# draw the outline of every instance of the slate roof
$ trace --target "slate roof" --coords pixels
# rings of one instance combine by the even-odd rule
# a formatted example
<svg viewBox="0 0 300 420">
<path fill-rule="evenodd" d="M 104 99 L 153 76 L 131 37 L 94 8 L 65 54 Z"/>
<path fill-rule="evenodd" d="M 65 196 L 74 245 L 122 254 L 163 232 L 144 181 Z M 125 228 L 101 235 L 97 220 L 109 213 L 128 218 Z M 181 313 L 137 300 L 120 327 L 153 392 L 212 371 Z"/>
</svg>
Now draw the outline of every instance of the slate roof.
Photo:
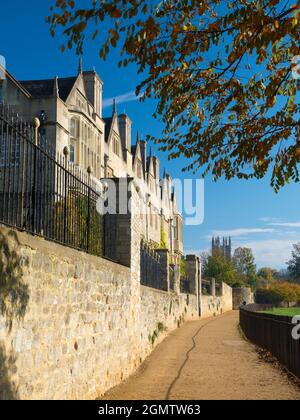
<svg viewBox="0 0 300 420">
<path fill-rule="evenodd" d="M 103 119 L 105 123 L 105 141 L 107 142 L 111 131 L 111 127 L 113 118 L 111 117 L 109 118 L 103 118 Z"/>
<path fill-rule="evenodd" d="M 133 145 L 131 148 L 131 153 L 133 156 L 134 157 L 136 153 L 137 145 Z"/>
<path fill-rule="evenodd" d="M 37 80 L 21 81 L 19 82 L 33 97 L 38 98 L 49 97 L 53 96 L 55 81 L 54 77 L 53 79 L 43 80 Z M 64 101 L 66 101 L 78 77 L 69 77 L 67 78 L 59 78 L 58 81 L 59 93 L 59 97 Z"/>
</svg>

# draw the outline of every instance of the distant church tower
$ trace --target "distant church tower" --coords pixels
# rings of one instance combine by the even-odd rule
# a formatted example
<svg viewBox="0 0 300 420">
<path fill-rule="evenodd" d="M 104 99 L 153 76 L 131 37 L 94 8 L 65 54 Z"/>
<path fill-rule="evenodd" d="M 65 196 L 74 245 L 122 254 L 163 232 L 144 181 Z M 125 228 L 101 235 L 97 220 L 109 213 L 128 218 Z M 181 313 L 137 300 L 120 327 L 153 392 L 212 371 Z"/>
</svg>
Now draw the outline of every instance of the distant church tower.
<svg viewBox="0 0 300 420">
<path fill-rule="evenodd" d="M 213 237 L 212 240 L 212 254 L 217 251 L 221 253 L 226 259 L 231 260 L 232 247 L 231 238 L 232 237 L 223 237 L 222 243 L 220 237 Z"/>
</svg>

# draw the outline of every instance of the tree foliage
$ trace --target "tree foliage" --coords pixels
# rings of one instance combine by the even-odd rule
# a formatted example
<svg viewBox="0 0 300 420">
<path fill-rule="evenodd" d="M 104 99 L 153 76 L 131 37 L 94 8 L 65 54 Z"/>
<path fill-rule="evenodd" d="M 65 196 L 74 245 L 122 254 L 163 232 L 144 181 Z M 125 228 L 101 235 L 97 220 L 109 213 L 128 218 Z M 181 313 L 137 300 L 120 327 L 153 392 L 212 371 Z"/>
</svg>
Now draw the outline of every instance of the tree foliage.
<svg viewBox="0 0 300 420">
<path fill-rule="evenodd" d="M 163 226 L 161 228 L 161 238 L 160 245 L 160 249 L 168 249 L 167 239 L 166 237 L 166 233 Z"/>
<path fill-rule="evenodd" d="M 275 278 L 277 275 L 277 270 L 274 269 L 269 267 L 263 267 L 259 269 L 257 273 L 258 277 L 267 281 L 267 282 L 271 282 L 275 280 Z"/>
<path fill-rule="evenodd" d="M 88 35 L 94 40 L 99 37 L 100 58 L 105 59 L 112 47 L 120 46 L 120 67 L 134 62 L 144 78 L 137 88 L 137 94 L 142 94 L 142 100 L 156 97 L 158 106 L 154 115 L 164 123 L 164 130 L 161 137 L 155 139 L 168 154 L 170 159 L 185 156 L 189 163 L 184 169 L 205 174 L 212 173 L 215 180 L 221 177 L 228 179 L 235 177 L 244 179 L 264 177 L 268 173 L 272 173 L 271 184 L 276 191 L 290 181 L 299 181 L 300 140 L 298 134 L 299 100 L 299 86 L 297 57 L 300 53 L 298 21 L 300 2 L 273 0 L 246 0 L 227 2 L 216 0 L 156 0 L 131 0 L 91 1 L 90 9 L 82 9 L 80 0 L 57 0 L 48 19 L 52 35 L 62 28 L 66 37 L 66 42 L 62 49 L 75 47 L 78 54 L 82 53 L 85 40 Z"/>
<path fill-rule="evenodd" d="M 300 242 L 298 243 L 293 245 L 292 257 L 290 261 L 286 264 L 288 264 L 288 271 L 290 275 L 294 280 L 299 281 L 300 281 Z"/>
<path fill-rule="evenodd" d="M 241 279 L 247 284 L 255 287 L 257 281 L 256 266 L 254 261 L 254 257 L 251 249 L 244 247 L 240 247 L 235 250 L 233 257 L 233 263 Z"/>
<path fill-rule="evenodd" d="M 224 282 L 231 286 L 239 286 L 244 285 L 238 275 L 234 265 L 230 260 L 226 259 L 222 253 L 218 251 L 214 251 L 213 255 L 207 255 L 206 257 L 202 256 L 202 265 L 203 275 L 209 278 L 215 278 L 219 282 Z"/>
<path fill-rule="evenodd" d="M 56 224 L 62 226 L 61 230 L 57 234 L 59 240 L 63 243 L 65 242 L 78 249 L 86 249 L 88 242 L 89 244 L 89 253 L 99 256 L 104 256 L 104 217 L 96 211 L 96 202 L 91 199 L 89 207 L 88 197 L 81 195 L 77 195 L 70 191 L 66 198 L 61 200 L 56 203 L 54 217 L 56 221 Z M 64 231 L 63 226 L 65 217 L 68 221 L 66 228 L 66 234 L 64 239 Z M 89 230 L 87 223 L 89 216 Z"/>
<path fill-rule="evenodd" d="M 256 295 L 258 303 L 265 303 L 277 305 L 281 303 L 296 303 L 300 301 L 300 287 L 299 285 L 287 282 L 275 282 L 270 285 L 266 287 L 260 288 L 257 291 Z"/>
</svg>

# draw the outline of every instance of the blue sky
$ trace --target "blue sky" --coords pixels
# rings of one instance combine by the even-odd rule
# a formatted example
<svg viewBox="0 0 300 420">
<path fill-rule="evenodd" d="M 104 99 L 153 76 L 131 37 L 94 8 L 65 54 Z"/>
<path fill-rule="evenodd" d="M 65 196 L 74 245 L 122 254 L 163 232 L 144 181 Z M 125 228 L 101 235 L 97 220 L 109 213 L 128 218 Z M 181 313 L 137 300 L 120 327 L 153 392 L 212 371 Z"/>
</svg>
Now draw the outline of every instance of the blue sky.
<svg viewBox="0 0 300 420">
<path fill-rule="evenodd" d="M 292 244 L 300 240 L 300 184 L 288 185 L 276 195 L 269 185 L 269 178 L 262 181 L 220 181 L 214 184 L 209 177 L 205 179 L 205 222 L 199 226 L 184 227 L 185 252 L 190 253 L 199 252 L 209 249 L 212 234 L 232 235 L 233 246 L 250 246 L 253 250 L 258 266 L 271 266 L 283 269 L 290 255 Z M 0 54 L 5 57 L 8 69 L 17 79 L 37 79 L 67 76 L 77 74 L 78 60 L 74 52 L 61 53 L 59 49 L 63 41 L 60 37 L 53 39 L 50 35 L 45 19 L 54 0 L 30 0 L 30 4 L 21 0 L 12 0 L 1 5 L 0 26 Z M 141 103 L 136 101 L 133 94 L 138 78 L 135 67 L 119 70 L 117 64 L 119 60 L 117 52 L 113 52 L 105 62 L 100 61 L 97 42 L 86 45 L 84 57 L 84 69 L 89 70 L 95 68 L 104 82 L 104 116 L 111 114 L 110 102 L 116 96 L 119 100 L 118 110 L 129 114 L 133 122 L 133 138 L 135 139 L 137 130 L 143 135 L 150 134 L 160 134 L 162 127 L 152 116 L 155 105 L 152 101 Z M 169 162 L 163 154 L 159 153 L 162 169 L 165 168 L 174 177 L 190 176 L 180 171 L 187 163 L 182 159 Z"/>
</svg>

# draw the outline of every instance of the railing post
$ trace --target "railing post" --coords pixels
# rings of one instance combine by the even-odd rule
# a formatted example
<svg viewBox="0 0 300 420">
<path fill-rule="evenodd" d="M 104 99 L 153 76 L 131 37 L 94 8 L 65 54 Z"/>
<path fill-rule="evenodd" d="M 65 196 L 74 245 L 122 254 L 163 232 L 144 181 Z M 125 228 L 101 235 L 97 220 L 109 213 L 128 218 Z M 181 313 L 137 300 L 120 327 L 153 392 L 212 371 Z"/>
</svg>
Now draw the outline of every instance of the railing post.
<svg viewBox="0 0 300 420">
<path fill-rule="evenodd" d="M 63 240 L 64 244 L 66 244 L 67 234 L 67 206 L 68 182 L 68 176 L 67 167 L 69 151 L 68 147 L 66 147 L 63 149 L 63 153 L 65 158 L 65 163 L 64 161 L 65 167 L 64 187 L 64 220 L 63 225 L 64 223 L 63 230 Z"/>
<path fill-rule="evenodd" d="M 88 190 L 88 205 L 87 224 L 87 252 L 89 252 L 90 246 L 90 231 L 91 213 L 91 202 L 90 204 L 91 198 L 91 178 L 93 170 L 91 166 L 90 165 L 87 169 L 88 177 L 89 177 Z"/>
<path fill-rule="evenodd" d="M 189 290 L 191 294 L 193 294 L 198 295 L 200 291 L 199 290 L 199 258 L 195 255 L 187 255 L 186 258 L 186 274 L 189 284 Z"/>
<path fill-rule="evenodd" d="M 39 132 L 38 132 L 40 125 L 40 121 L 37 117 L 33 119 L 34 133 L 34 147 L 33 151 L 34 151 L 33 173 L 33 177 L 32 196 L 32 232 L 36 234 L 36 217 L 37 219 L 36 210 L 37 204 L 36 200 L 37 192 L 37 156 L 38 140 Z"/>
<path fill-rule="evenodd" d="M 158 249 L 157 252 L 160 256 L 160 282 L 162 290 L 164 290 L 169 292 L 170 288 L 169 266 L 169 251 L 166 249 Z"/>
</svg>

